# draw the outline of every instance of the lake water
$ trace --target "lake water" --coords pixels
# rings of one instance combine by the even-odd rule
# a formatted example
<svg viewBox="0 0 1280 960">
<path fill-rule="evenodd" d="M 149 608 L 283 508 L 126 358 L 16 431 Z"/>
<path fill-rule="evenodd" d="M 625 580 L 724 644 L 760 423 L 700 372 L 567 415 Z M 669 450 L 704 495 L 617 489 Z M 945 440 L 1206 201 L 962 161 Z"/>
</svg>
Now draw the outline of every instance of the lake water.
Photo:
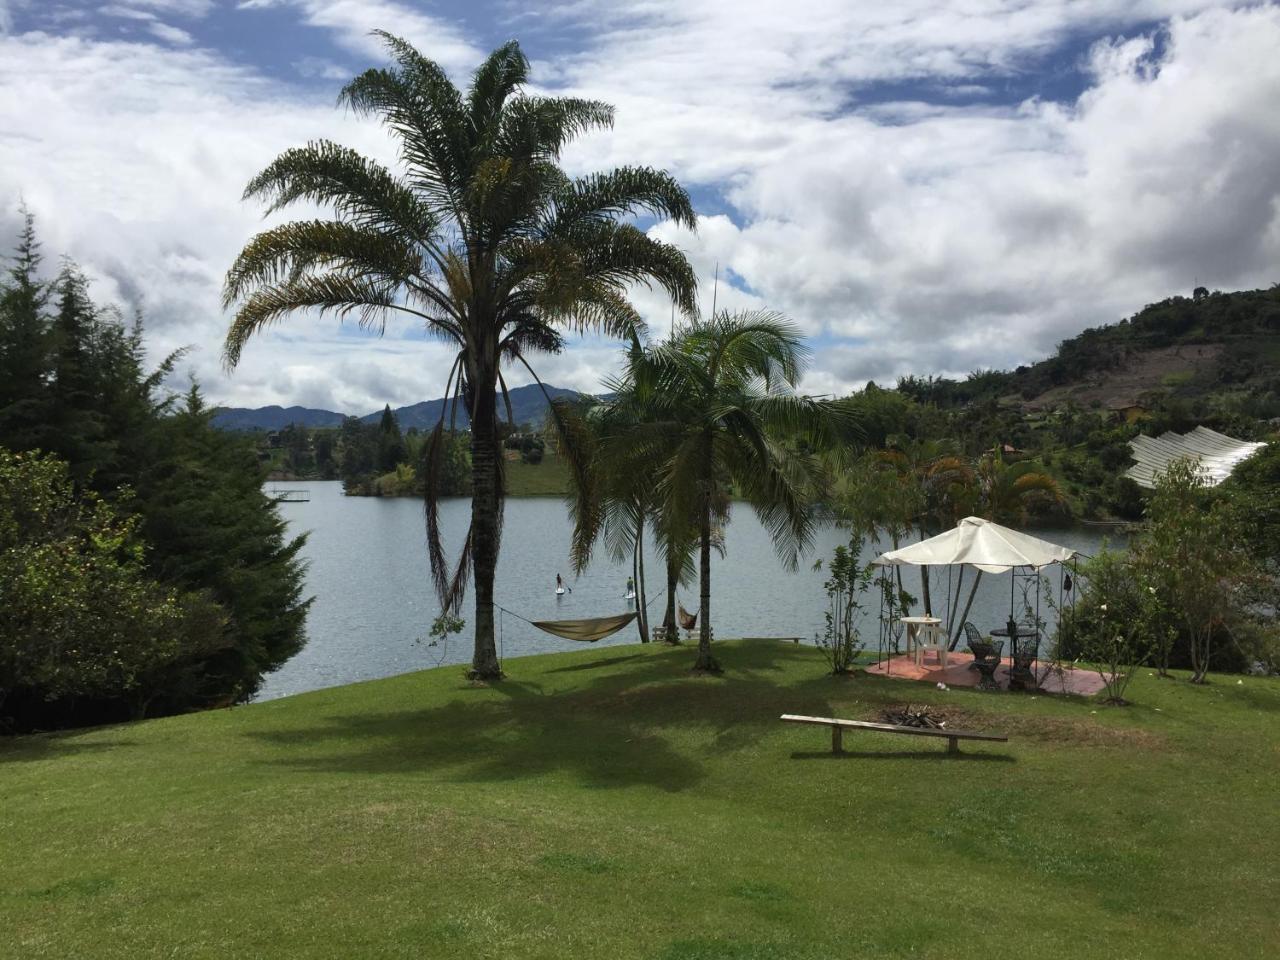
<svg viewBox="0 0 1280 960">
<path fill-rule="evenodd" d="M 429 578 L 422 505 L 418 499 L 345 497 L 338 482 L 271 483 L 270 490 L 309 489 L 310 500 L 279 506 L 293 532 L 311 532 L 303 556 L 307 563 L 306 594 L 315 597 L 308 619 L 306 648 L 266 680 L 258 699 L 267 699 L 446 664 L 469 664 L 472 648 L 470 592 L 462 610 L 469 627 L 438 646 L 427 646 L 427 634 L 439 610 Z M 847 534 L 833 527 L 820 531 L 798 570 L 787 572 L 751 508 L 738 503 L 726 531 L 727 557 L 712 556 L 712 624 L 717 637 L 801 636 L 809 644 L 823 628 L 826 571 L 813 569 L 814 559 L 829 559 L 835 546 L 847 542 Z M 574 578 L 568 558 L 570 523 L 563 503 L 558 498 L 524 498 L 507 500 L 495 595 L 498 604 L 529 620 L 585 618 L 627 612 L 635 605 L 623 599 L 631 564 L 614 565 L 601 555 L 581 577 Z M 507 657 L 581 649 L 583 645 L 544 634 L 516 617 L 499 613 L 500 655 Z M 1011 575 L 985 575 L 968 618 L 985 631 L 1004 624 L 1009 612 Z M 441 520 L 451 560 L 467 527 L 470 501 L 456 498 L 441 505 Z M 660 624 L 665 602 L 665 574 L 652 549 L 646 557 L 651 623 Z M 1038 536 L 1093 554 L 1104 536 L 1091 530 L 1037 531 Z M 933 575 L 934 609 L 939 610 L 946 596 L 946 573 Z M 601 641 L 600 645 L 637 642 L 634 626 Z M 873 650 L 876 642 L 875 609 L 863 632 Z M 558 598 L 553 590 L 558 571 L 573 591 Z M 680 596 L 687 609 L 697 609 L 696 586 Z M 918 574 L 908 571 L 906 589 L 920 596 Z M 1057 599 L 1058 573 L 1051 571 L 1051 591 Z M 1052 612 L 1042 599 L 1042 618 L 1052 623 Z M 873 590 L 867 602 L 879 603 Z"/>
</svg>

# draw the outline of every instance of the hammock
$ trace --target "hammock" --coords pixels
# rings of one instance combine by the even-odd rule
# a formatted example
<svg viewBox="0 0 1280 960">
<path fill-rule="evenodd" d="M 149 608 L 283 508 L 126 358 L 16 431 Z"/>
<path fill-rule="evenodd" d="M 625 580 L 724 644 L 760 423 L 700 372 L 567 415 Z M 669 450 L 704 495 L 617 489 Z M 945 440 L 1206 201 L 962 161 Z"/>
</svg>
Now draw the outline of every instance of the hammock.
<svg viewBox="0 0 1280 960">
<path fill-rule="evenodd" d="M 696 628 L 698 613 L 690 614 L 681 604 L 678 609 L 681 627 L 687 631 L 690 631 Z"/>
<path fill-rule="evenodd" d="M 540 630 L 567 640 L 593 643 L 622 629 L 636 619 L 638 611 L 614 616 L 579 620 L 529 622 Z"/>
</svg>

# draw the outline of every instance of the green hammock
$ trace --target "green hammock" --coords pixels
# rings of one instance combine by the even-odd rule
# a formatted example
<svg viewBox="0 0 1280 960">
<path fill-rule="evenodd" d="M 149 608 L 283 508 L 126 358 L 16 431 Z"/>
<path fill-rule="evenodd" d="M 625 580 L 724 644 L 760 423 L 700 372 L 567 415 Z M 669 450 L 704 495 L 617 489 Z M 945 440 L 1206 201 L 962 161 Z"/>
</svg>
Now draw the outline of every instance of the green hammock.
<svg viewBox="0 0 1280 960">
<path fill-rule="evenodd" d="M 571 641 L 596 642 L 624 628 L 638 616 L 638 611 L 616 616 L 578 620 L 530 622 L 534 626 L 545 632 Z"/>
</svg>

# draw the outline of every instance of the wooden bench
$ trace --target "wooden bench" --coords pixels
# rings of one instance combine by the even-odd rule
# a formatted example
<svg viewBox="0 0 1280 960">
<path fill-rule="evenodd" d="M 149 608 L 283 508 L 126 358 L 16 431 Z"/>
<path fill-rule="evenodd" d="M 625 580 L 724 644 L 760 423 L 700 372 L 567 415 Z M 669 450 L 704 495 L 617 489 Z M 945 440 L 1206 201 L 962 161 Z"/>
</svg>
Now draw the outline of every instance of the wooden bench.
<svg viewBox="0 0 1280 960">
<path fill-rule="evenodd" d="M 845 730 L 869 730 L 879 732 L 920 736 L 948 738 L 948 754 L 959 754 L 959 740 L 1007 742 L 1007 736 L 941 728 L 912 727 L 885 723 L 785 714 L 780 719 L 784 722 L 829 726 L 832 730 L 832 752 L 838 754 L 843 752 L 842 736 Z"/>
</svg>

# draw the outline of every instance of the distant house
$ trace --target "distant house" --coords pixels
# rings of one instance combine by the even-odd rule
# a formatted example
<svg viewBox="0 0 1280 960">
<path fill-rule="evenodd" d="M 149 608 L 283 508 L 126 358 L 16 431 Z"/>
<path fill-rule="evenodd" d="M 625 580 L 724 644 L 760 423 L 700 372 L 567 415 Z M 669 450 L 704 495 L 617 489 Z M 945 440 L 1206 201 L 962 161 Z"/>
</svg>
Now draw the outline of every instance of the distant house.
<svg viewBox="0 0 1280 960">
<path fill-rule="evenodd" d="M 281 444 L 281 437 L 279 432 L 273 430 L 266 433 L 266 443 L 269 448 L 274 449 L 280 448 Z"/>
<path fill-rule="evenodd" d="M 1108 412 L 1116 416 L 1125 422 L 1131 424 L 1148 416 L 1148 409 L 1135 399 L 1126 398 L 1108 401 L 1106 405 Z"/>
</svg>

